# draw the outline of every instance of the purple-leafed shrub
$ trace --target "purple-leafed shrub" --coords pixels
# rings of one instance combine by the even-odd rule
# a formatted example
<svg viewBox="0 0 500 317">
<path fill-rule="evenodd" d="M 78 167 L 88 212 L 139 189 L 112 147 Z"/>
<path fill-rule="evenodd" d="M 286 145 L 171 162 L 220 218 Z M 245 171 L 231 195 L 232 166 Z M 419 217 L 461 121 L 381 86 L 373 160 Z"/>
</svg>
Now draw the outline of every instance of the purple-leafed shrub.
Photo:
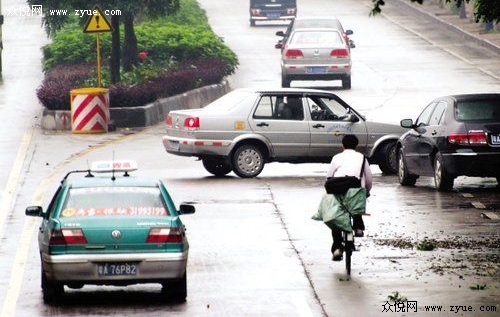
<svg viewBox="0 0 500 317">
<path fill-rule="evenodd" d="M 110 107 L 132 107 L 141 106 L 154 101 L 159 98 L 164 98 L 183 93 L 187 91 L 207 85 L 220 83 L 227 74 L 226 66 L 219 58 L 204 58 L 196 61 L 181 61 L 176 68 L 144 81 L 133 85 L 128 85 L 121 83 L 109 85 Z M 71 110 L 70 93 L 71 89 L 87 87 L 86 82 L 95 77 L 93 65 L 83 64 L 82 65 L 62 66 L 56 67 L 46 74 L 41 86 L 37 90 L 37 95 L 43 106 L 50 110 Z"/>
</svg>

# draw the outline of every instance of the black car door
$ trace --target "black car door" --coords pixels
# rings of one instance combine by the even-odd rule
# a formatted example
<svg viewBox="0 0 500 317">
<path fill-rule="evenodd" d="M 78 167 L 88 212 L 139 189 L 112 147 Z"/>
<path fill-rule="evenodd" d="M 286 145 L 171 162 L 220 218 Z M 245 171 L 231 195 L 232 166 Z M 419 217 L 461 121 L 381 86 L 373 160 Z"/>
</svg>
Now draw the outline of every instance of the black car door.
<svg viewBox="0 0 500 317">
<path fill-rule="evenodd" d="M 428 150 L 425 145 L 425 140 L 423 143 L 423 136 L 427 133 L 428 124 L 432 113 L 437 103 L 433 102 L 424 109 L 416 120 L 414 129 L 410 130 L 403 141 L 406 164 L 409 172 L 418 175 L 426 175 L 425 171 L 422 167 L 422 165 L 425 160 L 425 154 Z"/>
<path fill-rule="evenodd" d="M 443 128 L 440 124 L 445 110 L 447 105 L 445 101 L 441 101 L 436 104 L 429 118 L 428 124 L 422 132 L 419 139 L 419 148 L 418 148 L 420 163 L 420 168 L 423 173 L 421 174 L 428 174 L 432 175 L 434 172 L 434 152 L 437 151 L 437 139 L 441 137 Z"/>
</svg>

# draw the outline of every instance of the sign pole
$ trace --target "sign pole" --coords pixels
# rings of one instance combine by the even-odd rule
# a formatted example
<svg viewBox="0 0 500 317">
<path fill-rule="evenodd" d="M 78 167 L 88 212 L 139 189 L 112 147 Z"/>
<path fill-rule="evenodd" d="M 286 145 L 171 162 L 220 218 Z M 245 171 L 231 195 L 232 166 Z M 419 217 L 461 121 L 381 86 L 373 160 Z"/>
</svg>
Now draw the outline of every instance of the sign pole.
<svg viewBox="0 0 500 317">
<path fill-rule="evenodd" d="M 96 37 L 97 55 L 97 69 L 98 83 L 98 87 L 101 87 L 101 78 L 102 80 L 101 71 L 101 65 L 100 42 L 100 38 L 99 33 L 96 33 Z"/>
</svg>

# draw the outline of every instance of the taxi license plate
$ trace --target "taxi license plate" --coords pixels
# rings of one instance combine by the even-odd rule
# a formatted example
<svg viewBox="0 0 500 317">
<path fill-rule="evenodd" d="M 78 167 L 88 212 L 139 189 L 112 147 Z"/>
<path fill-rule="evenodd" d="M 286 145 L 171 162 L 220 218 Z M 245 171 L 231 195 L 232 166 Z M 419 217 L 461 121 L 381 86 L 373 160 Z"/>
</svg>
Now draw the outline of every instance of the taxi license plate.
<svg viewBox="0 0 500 317">
<path fill-rule="evenodd" d="M 99 276 L 133 276 L 137 274 L 137 263 L 97 263 L 97 272 Z"/>
<path fill-rule="evenodd" d="M 306 70 L 307 73 L 310 74 L 321 74 L 326 73 L 326 67 L 307 67 Z"/>
<path fill-rule="evenodd" d="M 492 134 L 491 137 L 491 144 L 494 145 L 500 145 L 500 134 Z"/>
<path fill-rule="evenodd" d="M 280 16 L 280 14 L 278 13 L 269 13 L 265 16 L 269 19 L 278 19 Z"/>
</svg>

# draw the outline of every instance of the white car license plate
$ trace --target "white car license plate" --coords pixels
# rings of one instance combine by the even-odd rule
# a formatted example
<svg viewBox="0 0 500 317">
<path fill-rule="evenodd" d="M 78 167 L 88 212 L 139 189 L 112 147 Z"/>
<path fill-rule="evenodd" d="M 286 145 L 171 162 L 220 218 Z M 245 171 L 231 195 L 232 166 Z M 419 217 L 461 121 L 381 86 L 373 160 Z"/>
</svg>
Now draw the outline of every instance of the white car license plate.
<svg viewBox="0 0 500 317">
<path fill-rule="evenodd" d="M 179 141 L 169 141 L 168 145 L 170 150 L 175 151 L 179 151 L 180 145 Z"/>
<path fill-rule="evenodd" d="M 310 74 L 322 74 L 326 73 L 326 67 L 307 67 L 306 70 L 307 73 Z"/>
<path fill-rule="evenodd" d="M 491 137 L 491 144 L 494 145 L 500 145 L 500 134 L 492 134 Z"/>
<path fill-rule="evenodd" d="M 132 276 L 137 274 L 137 263 L 97 263 L 97 272 L 99 276 Z"/>
</svg>

